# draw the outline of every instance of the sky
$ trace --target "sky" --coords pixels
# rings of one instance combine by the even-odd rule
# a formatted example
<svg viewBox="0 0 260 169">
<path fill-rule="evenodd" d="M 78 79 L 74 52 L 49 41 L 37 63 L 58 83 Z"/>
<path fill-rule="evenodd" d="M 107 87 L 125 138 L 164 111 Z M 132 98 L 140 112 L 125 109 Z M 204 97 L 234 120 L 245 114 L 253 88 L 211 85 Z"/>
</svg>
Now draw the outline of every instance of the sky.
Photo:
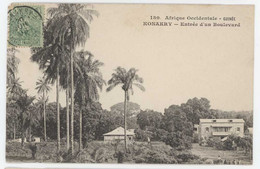
<svg viewBox="0 0 260 169">
<path fill-rule="evenodd" d="M 221 6 L 213 7 L 209 5 L 202 6 L 176 5 L 114 5 L 94 4 L 95 9 L 99 11 L 100 16 L 90 23 L 90 37 L 87 41 L 84 49 L 92 52 L 96 58 L 105 64 L 101 69 L 104 78 L 107 82 L 116 67 L 120 66 L 128 69 L 132 67 L 139 69 L 138 73 L 144 80 L 145 93 L 136 88 L 134 94 L 130 96 L 130 101 L 137 103 L 141 106 L 141 109 L 151 109 L 162 112 L 172 104 L 178 105 L 185 102 L 189 99 L 195 97 L 204 97 L 210 100 L 211 108 L 229 111 L 253 110 L 253 71 L 254 55 L 253 42 L 254 38 L 253 29 L 253 11 L 251 7 L 245 6 L 233 6 L 232 10 L 227 6 Z M 166 16 L 215 16 L 219 17 L 232 16 L 236 16 L 236 21 L 241 23 L 241 28 L 220 28 L 212 27 L 208 28 L 190 27 L 144 27 L 143 22 L 150 21 L 150 15 L 160 16 L 162 19 Z M 18 77 L 21 79 L 23 88 L 28 89 L 28 95 L 37 96 L 36 85 L 36 81 L 42 76 L 42 72 L 38 70 L 38 65 L 30 61 L 31 54 L 29 48 L 18 48 L 19 52 L 16 55 L 20 60 Z M 100 102 L 103 108 L 109 110 L 112 105 L 124 101 L 124 94 L 120 86 L 110 92 L 106 92 L 106 85 L 103 89 L 100 93 Z M 53 86 L 49 96 L 49 101 L 52 102 L 56 99 L 55 86 Z M 62 106 L 65 106 L 65 91 L 60 91 L 60 98 Z"/>
</svg>

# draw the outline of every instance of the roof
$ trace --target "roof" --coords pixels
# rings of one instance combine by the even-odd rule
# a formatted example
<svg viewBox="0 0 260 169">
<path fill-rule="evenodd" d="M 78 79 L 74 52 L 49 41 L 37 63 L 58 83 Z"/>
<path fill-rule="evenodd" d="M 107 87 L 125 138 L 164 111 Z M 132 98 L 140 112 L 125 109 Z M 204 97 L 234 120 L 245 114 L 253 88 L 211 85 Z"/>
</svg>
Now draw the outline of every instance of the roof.
<svg viewBox="0 0 260 169">
<path fill-rule="evenodd" d="M 105 136 L 113 136 L 124 135 L 124 128 L 123 127 L 119 127 L 110 132 L 103 134 Z M 135 135 L 135 133 L 131 131 L 127 130 L 126 129 L 126 134 L 129 135 Z"/>
<path fill-rule="evenodd" d="M 244 120 L 243 119 L 200 119 L 200 123 L 201 122 L 205 123 L 203 122 L 210 123 L 214 122 L 214 120 L 217 120 L 215 122 L 220 122 L 224 123 L 235 122 L 244 123 Z"/>
</svg>

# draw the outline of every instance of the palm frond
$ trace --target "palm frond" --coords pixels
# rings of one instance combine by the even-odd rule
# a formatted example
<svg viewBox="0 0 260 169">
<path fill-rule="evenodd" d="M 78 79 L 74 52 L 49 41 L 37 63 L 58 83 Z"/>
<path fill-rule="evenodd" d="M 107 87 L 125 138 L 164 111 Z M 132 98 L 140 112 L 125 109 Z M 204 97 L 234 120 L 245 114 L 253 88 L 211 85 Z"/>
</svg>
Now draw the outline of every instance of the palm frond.
<svg viewBox="0 0 260 169">
<path fill-rule="evenodd" d="M 145 91 L 145 90 L 144 86 L 138 83 L 133 83 L 134 86 L 138 87 L 141 91 Z"/>
</svg>

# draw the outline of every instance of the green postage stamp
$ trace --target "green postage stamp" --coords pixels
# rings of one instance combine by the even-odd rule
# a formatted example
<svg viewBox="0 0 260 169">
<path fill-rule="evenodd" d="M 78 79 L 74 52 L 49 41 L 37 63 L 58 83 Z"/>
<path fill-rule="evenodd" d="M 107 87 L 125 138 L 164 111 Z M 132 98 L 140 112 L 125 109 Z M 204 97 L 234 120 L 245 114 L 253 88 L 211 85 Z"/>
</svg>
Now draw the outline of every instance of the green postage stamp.
<svg viewBox="0 0 260 169">
<path fill-rule="evenodd" d="M 21 47 L 42 47 L 43 45 L 43 23 L 44 7 L 41 5 L 12 5 L 11 8 L 8 13 L 9 28 L 8 43 L 10 46 Z"/>
</svg>

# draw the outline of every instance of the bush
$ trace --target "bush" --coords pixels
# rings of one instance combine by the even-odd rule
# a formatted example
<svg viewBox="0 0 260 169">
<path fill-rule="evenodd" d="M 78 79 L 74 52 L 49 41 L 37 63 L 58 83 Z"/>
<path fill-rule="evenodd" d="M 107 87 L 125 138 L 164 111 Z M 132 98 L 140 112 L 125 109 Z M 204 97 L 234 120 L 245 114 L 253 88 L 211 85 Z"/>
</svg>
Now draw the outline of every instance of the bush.
<svg viewBox="0 0 260 169">
<path fill-rule="evenodd" d="M 152 164 L 150 163 L 159 164 L 173 164 L 177 163 L 177 160 L 173 157 L 166 154 L 167 153 L 151 150 L 149 150 L 149 151 L 134 158 L 135 162 L 138 163 L 147 163 Z"/>
<path fill-rule="evenodd" d="M 225 150 L 233 150 L 233 141 L 230 139 L 228 139 L 224 141 L 223 148 Z"/>
<path fill-rule="evenodd" d="M 171 147 L 175 149 L 180 150 L 190 149 L 192 146 L 192 137 L 188 136 L 181 132 L 172 132 L 168 134 L 165 140 L 166 145 L 170 145 Z"/>
<path fill-rule="evenodd" d="M 218 149 L 223 149 L 223 143 L 219 137 L 210 137 L 212 138 L 208 138 L 206 141 L 207 145 L 211 147 L 214 147 Z"/>
<path fill-rule="evenodd" d="M 178 159 L 180 163 L 187 162 L 194 160 L 196 160 L 200 159 L 200 157 L 196 155 L 192 154 L 189 152 L 181 152 L 177 155 L 177 159 Z"/>
<path fill-rule="evenodd" d="M 194 133 L 193 136 L 193 143 L 199 143 L 199 137 L 198 133 Z"/>
<path fill-rule="evenodd" d="M 143 130 L 139 129 L 136 129 L 135 132 L 135 136 L 136 140 L 141 141 L 147 141 L 147 138 L 150 137 L 151 139 L 151 136 Z"/>
<path fill-rule="evenodd" d="M 99 142 L 95 141 L 88 144 L 88 147 L 83 149 L 79 152 L 77 152 L 78 148 L 77 144 L 75 144 L 75 151 L 72 157 L 70 150 L 68 153 L 64 145 L 61 146 L 61 150 L 58 154 L 56 151 L 56 142 L 51 142 L 37 143 L 37 151 L 36 162 L 60 162 L 67 163 L 65 162 L 76 163 L 140 163 L 169 164 L 184 163 L 191 163 L 200 164 L 204 162 L 196 156 L 192 155 L 189 151 L 181 152 L 171 148 L 169 145 L 166 145 L 162 142 L 154 142 L 151 144 L 137 142 L 134 144 L 129 144 L 129 153 L 124 154 L 124 146 L 123 142 L 117 143 L 116 146 L 110 143 Z M 28 144 L 24 144 L 26 145 L 22 149 L 20 143 L 8 143 L 6 146 L 6 155 L 9 159 L 20 158 L 31 160 L 32 154 Z"/>
<path fill-rule="evenodd" d="M 166 130 L 162 129 L 155 129 L 154 133 L 153 131 L 152 134 L 152 139 L 158 141 L 164 141 L 167 137 L 168 132 Z"/>
<path fill-rule="evenodd" d="M 223 150 L 224 149 L 224 145 L 222 141 L 219 141 L 215 143 L 214 147 L 219 150 Z"/>
</svg>

